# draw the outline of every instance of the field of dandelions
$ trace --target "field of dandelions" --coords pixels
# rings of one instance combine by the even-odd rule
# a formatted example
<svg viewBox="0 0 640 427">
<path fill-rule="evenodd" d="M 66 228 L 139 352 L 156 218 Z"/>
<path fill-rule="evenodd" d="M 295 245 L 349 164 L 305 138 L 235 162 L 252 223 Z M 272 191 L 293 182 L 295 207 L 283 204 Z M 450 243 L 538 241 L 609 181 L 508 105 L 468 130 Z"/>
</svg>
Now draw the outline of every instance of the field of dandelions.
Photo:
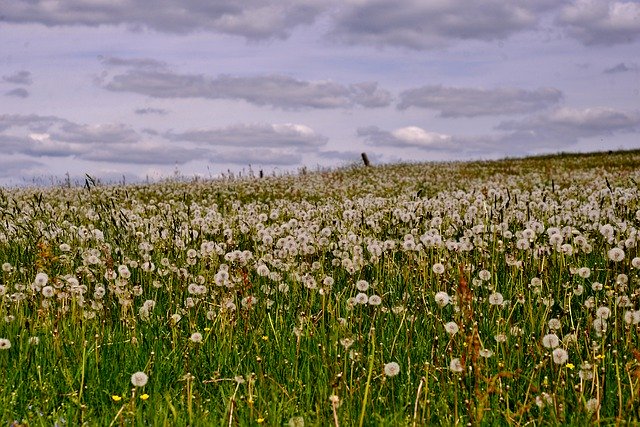
<svg viewBox="0 0 640 427">
<path fill-rule="evenodd" d="M 0 423 L 13 426 L 142 425 L 316 426 L 397 425 L 579 425 L 640 423 L 640 234 L 640 151 L 573 156 L 565 155 L 504 161 L 355 167 L 276 177 L 226 177 L 218 180 L 119 186 L 98 185 L 90 179 L 78 188 L 3 189 L 0 198 Z"/>
</svg>

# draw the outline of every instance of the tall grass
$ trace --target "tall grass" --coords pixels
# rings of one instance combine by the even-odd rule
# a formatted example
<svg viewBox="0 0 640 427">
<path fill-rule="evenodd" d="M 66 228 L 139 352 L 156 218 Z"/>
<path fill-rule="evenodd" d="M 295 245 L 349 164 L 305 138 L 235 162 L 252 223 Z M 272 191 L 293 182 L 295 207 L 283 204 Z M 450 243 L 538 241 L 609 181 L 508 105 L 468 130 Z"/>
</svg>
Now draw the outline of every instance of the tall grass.
<svg viewBox="0 0 640 427">
<path fill-rule="evenodd" d="M 638 229 L 640 225 L 640 153 L 630 152 L 577 157 L 563 156 L 492 162 L 399 165 L 348 169 L 286 177 L 134 186 L 89 186 L 85 188 L 7 189 L 0 192 L 0 373 L 0 418 L 4 424 L 27 425 L 495 425 L 577 425 L 639 422 L 640 362 Z M 131 376 L 140 371 L 149 377 L 144 386 Z"/>
</svg>

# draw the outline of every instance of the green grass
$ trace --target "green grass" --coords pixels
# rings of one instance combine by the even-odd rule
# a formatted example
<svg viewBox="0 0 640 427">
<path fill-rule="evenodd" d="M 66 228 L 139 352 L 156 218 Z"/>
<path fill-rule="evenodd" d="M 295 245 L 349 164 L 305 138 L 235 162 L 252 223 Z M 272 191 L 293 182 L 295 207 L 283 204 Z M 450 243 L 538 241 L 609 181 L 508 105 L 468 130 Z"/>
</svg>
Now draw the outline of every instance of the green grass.
<svg viewBox="0 0 640 427">
<path fill-rule="evenodd" d="M 3 189 L 0 198 L 0 336 L 11 344 L 0 350 L 0 421 L 6 425 L 295 425 L 304 419 L 304 425 L 570 425 L 639 423 L 640 362 L 639 259 L 637 243 L 640 226 L 640 151 L 471 162 L 390 165 L 367 168 L 352 167 L 293 176 L 78 188 Z M 554 332 L 569 359 L 559 361 L 541 339 Z M 134 388 L 130 377 L 140 370 L 148 375 L 146 386 Z M 380 305 L 353 303 L 361 294 L 380 296 Z M 401 367 L 398 376 L 386 376 L 384 366 L 393 361 Z M 607 307 L 606 329 L 599 333 L 594 323 Z M 610 260 L 610 249 L 624 246 L 624 260 Z M 434 297 L 441 290 L 452 298 L 441 308 Z M 447 322 L 455 322 L 460 330 L 452 336 L 444 330 Z M 47 283 L 36 284 L 36 274 L 47 273 Z M 559 243 L 550 238 L 554 227 L 563 238 Z M 530 239 L 521 241 L 525 228 L 534 231 Z M 432 267 L 441 262 L 445 271 L 438 275 Z M 508 303 L 492 305 L 498 293 Z M 559 321 L 559 329 L 551 331 L 550 319 Z M 193 333 L 202 334 L 199 343 L 191 339 Z M 587 266 L 589 276 L 577 270 Z"/>
</svg>

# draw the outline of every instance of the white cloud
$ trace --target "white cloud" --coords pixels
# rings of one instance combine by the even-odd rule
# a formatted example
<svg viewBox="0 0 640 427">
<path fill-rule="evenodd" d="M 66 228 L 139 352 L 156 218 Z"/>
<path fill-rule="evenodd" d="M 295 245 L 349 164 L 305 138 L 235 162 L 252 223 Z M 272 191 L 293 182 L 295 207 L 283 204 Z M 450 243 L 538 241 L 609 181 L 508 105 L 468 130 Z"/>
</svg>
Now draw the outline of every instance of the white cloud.
<svg viewBox="0 0 640 427">
<path fill-rule="evenodd" d="M 369 127 L 359 128 L 357 132 L 358 136 L 364 138 L 367 144 L 375 146 L 388 146 L 398 148 L 407 148 L 411 147 L 416 148 L 440 150 L 452 148 L 450 144 L 453 138 L 450 135 L 432 132 L 429 132 L 417 126 L 409 126 L 396 129 L 390 132 L 382 130 L 374 125 Z"/>
</svg>

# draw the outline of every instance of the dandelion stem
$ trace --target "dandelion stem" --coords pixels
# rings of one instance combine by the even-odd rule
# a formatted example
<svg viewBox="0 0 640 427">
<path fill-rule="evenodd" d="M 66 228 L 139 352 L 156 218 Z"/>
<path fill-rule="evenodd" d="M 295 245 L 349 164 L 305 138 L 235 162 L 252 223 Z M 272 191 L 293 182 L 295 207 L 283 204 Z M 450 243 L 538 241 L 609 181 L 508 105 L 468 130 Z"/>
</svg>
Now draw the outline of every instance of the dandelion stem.
<svg viewBox="0 0 640 427">
<path fill-rule="evenodd" d="M 372 327 L 370 332 L 371 350 L 369 356 L 369 360 L 367 380 L 365 387 L 364 395 L 362 403 L 362 407 L 359 419 L 359 427 L 362 427 L 364 422 L 364 418 L 366 411 L 366 407 L 370 386 L 373 370 L 375 350 L 375 328 Z"/>
</svg>

